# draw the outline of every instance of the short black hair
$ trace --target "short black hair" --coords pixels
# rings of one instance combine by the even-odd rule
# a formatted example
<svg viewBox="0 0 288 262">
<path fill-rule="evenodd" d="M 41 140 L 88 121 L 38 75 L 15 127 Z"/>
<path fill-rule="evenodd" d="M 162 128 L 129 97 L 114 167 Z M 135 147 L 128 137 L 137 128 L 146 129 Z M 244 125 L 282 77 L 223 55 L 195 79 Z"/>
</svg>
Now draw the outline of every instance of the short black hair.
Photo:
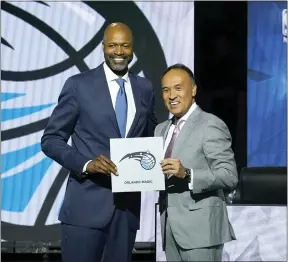
<svg viewBox="0 0 288 262">
<path fill-rule="evenodd" d="M 192 81 L 195 84 L 196 83 L 195 78 L 193 73 L 188 67 L 183 64 L 179 63 L 172 65 L 167 68 L 163 74 L 161 78 L 163 78 L 165 75 L 166 74 L 170 71 L 174 69 L 180 69 L 185 71 L 190 76 Z"/>
</svg>

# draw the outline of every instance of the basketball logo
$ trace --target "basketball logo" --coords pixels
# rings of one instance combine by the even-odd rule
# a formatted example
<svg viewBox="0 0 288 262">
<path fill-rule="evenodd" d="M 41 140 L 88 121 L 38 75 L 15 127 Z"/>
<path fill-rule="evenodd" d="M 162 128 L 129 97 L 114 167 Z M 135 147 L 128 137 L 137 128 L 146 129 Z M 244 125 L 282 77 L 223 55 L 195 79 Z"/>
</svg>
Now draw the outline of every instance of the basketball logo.
<svg viewBox="0 0 288 262">
<path fill-rule="evenodd" d="M 135 152 L 127 154 L 120 160 L 120 162 L 124 160 L 125 159 L 133 159 L 140 162 L 141 167 L 146 170 L 150 170 L 153 169 L 156 163 L 156 159 L 155 156 L 148 151 L 144 152 L 140 151 L 141 152 Z"/>
</svg>

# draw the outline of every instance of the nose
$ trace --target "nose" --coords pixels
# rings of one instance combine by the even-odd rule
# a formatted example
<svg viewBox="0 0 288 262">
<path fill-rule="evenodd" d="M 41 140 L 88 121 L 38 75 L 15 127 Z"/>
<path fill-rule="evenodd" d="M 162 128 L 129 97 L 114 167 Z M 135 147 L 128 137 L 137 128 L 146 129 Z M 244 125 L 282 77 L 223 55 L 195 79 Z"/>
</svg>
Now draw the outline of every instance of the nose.
<svg viewBox="0 0 288 262">
<path fill-rule="evenodd" d="M 169 93 L 169 100 L 174 100 L 177 96 L 176 92 L 173 90 L 172 89 Z"/>
<path fill-rule="evenodd" d="M 122 55 L 123 54 L 123 50 L 121 46 L 119 44 L 116 48 L 114 53 L 117 55 Z"/>
</svg>

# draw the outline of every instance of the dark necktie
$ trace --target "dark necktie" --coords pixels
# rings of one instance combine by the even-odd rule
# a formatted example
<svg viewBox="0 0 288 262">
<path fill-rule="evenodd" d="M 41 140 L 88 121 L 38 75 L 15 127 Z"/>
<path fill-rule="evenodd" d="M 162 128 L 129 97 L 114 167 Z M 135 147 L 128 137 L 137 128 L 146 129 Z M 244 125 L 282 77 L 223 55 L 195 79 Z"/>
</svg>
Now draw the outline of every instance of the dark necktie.
<svg viewBox="0 0 288 262">
<path fill-rule="evenodd" d="M 115 109 L 116 117 L 118 124 L 121 136 L 121 137 L 125 137 L 126 132 L 127 114 L 127 100 L 125 91 L 124 82 L 125 80 L 121 78 L 119 78 L 115 80 L 120 87 L 120 88 L 117 95 Z"/>
</svg>

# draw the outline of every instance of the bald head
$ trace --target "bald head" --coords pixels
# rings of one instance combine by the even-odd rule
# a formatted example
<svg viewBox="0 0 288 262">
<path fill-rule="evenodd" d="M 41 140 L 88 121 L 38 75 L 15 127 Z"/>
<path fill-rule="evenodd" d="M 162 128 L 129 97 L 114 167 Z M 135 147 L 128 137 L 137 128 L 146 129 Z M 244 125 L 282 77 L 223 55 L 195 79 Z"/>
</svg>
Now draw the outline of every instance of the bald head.
<svg viewBox="0 0 288 262">
<path fill-rule="evenodd" d="M 133 37 L 131 29 L 125 24 L 118 22 L 116 22 L 109 25 L 105 30 L 103 40 L 103 48 L 105 61 L 112 71 L 119 76 L 123 76 L 127 72 L 128 68 L 128 64 L 132 61 L 133 55 Z"/>
<path fill-rule="evenodd" d="M 105 42 L 107 42 L 107 36 L 109 39 L 109 36 L 119 32 L 122 32 L 130 36 L 130 37 L 133 43 L 133 36 L 132 31 L 129 26 L 123 23 L 119 22 L 115 22 L 110 24 L 105 28 L 103 40 Z"/>
</svg>

